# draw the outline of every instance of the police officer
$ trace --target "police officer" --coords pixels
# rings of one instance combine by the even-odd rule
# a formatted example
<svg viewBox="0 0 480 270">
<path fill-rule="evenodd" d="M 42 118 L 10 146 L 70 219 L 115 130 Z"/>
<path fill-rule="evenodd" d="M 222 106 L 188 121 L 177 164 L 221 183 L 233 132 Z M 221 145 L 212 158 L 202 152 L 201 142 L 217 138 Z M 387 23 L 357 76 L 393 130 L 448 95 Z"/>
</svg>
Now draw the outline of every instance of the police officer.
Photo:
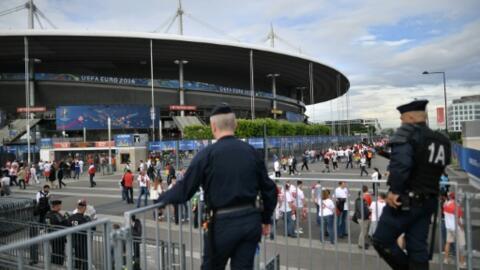
<svg viewBox="0 0 480 270">
<path fill-rule="evenodd" d="M 169 204 L 182 204 L 191 198 L 201 185 L 205 193 L 205 201 L 209 215 L 207 229 L 205 236 L 205 252 L 203 256 L 202 269 L 224 269 L 229 258 L 232 269 L 252 269 L 255 252 L 263 230 L 263 235 L 268 235 L 270 231 L 271 217 L 277 201 L 275 184 L 268 176 L 264 162 L 254 148 L 248 144 L 235 138 L 236 120 L 235 115 L 230 107 L 225 102 L 214 108 L 211 113 L 210 122 L 212 133 L 217 142 L 207 147 L 196 155 L 182 179 L 178 181 L 174 187 L 160 196 L 159 201 Z M 255 207 L 256 198 L 259 193 L 263 203 L 262 211 Z"/>
<path fill-rule="evenodd" d="M 48 231 L 51 232 L 61 229 L 59 226 L 67 226 L 68 224 L 65 216 L 60 213 L 62 206 L 62 200 L 52 200 L 51 203 L 51 210 L 47 213 L 45 218 L 47 226 L 49 227 Z M 65 237 L 61 237 L 50 241 L 52 247 L 52 251 L 51 260 L 52 264 L 63 265 L 64 261 L 65 253 L 65 241 L 66 241 Z"/>
<path fill-rule="evenodd" d="M 438 180 L 444 169 L 450 162 L 451 153 L 449 140 L 443 135 L 430 129 L 427 125 L 427 115 L 425 111 L 428 100 L 416 100 L 412 102 L 398 107 L 402 124 L 390 141 L 391 153 L 388 182 L 389 190 L 386 201 L 387 205 L 384 209 L 373 237 L 374 247 L 382 258 L 394 269 L 428 269 L 429 256 L 427 242 L 431 217 L 436 210 L 438 204 L 439 184 Z M 407 253 L 400 249 L 395 240 L 403 233 L 405 233 Z"/>
<path fill-rule="evenodd" d="M 73 234 L 72 239 L 72 246 L 74 250 L 75 260 L 75 268 L 83 270 L 88 269 L 87 254 L 87 237 L 86 232 L 81 232 Z M 90 217 L 85 214 L 87 204 L 85 200 L 79 200 L 77 204 L 76 213 L 70 216 L 67 221 L 68 225 L 74 227 L 91 221 Z"/>
</svg>

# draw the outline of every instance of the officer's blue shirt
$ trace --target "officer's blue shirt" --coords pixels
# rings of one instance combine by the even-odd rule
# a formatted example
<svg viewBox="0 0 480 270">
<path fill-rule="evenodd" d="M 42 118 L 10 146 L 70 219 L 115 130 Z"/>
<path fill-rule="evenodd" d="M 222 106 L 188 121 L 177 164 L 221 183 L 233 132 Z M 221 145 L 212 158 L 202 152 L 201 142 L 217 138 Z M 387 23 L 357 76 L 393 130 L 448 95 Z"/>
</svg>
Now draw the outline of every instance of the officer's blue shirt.
<svg viewBox="0 0 480 270">
<path fill-rule="evenodd" d="M 205 191 L 205 201 L 211 209 L 218 209 L 246 204 L 254 204 L 259 192 L 263 201 L 262 223 L 266 224 L 270 224 L 272 214 L 277 202 L 276 187 L 274 183 L 269 177 L 264 162 L 260 156 L 252 146 L 231 136 L 225 136 L 220 139 L 214 144 L 210 145 L 201 151 L 195 156 L 187 170 L 182 180 L 177 181 L 176 185 L 170 190 L 164 193 L 160 196 L 159 200 L 167 204 L 173 203 L 174 204 L 182 203 L 190 199 L 195 193 L 201 185 Z"/>
<path fill-rule="evenodd" d="M 397 131 L 390 142 L 391 150 L 390 163 L 388 167 L 389 173 L 388 183 L 390 186 L 390 191 L 396 194 L 403 194 L 407 189 L 407 182 L 410 176 L 410 174 L 414 166 L 414 150 L 412 146 L 409 142 L 414 131 L 414 125 L 408 124 L 403 124 Z"/>
</svg>

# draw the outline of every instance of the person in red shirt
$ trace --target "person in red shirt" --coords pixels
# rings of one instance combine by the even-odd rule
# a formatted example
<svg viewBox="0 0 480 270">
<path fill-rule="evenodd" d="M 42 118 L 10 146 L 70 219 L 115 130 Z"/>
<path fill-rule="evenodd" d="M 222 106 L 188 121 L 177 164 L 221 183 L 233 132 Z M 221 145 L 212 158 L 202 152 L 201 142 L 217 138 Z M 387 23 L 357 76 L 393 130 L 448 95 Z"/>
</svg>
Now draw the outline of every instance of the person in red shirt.
<svg viewBox="0 0 480 270">
<path fill-rule="evenodd" d="M 372 197 L 370 193 L 368 191 L 368 187 L 365 185 L 363 185 L 362 188 L 363 198 L 368 204 L 368 206 L 370 206 L 372 202 Z"/>
<path fill-rule="evenodd" d="M 134 203 L 133 198 L 133 188 L 134 176 L 131 170 L 127 170 L 122 179 L 123 184 L 123 188 L 124 192 L 127 202 L 127 204 L 132 204 Z"/>
<path fill-rule="evenodd" d="M 88 173 L 90 177 L 90 183 L 91 187 L 92 187 L 96 186 L 96 182 L 94 180 L 95 175 L 96 171 L 96 169 L 93 163 L 90 163 L 90 165 L 88 169 Z"/>
</svg>

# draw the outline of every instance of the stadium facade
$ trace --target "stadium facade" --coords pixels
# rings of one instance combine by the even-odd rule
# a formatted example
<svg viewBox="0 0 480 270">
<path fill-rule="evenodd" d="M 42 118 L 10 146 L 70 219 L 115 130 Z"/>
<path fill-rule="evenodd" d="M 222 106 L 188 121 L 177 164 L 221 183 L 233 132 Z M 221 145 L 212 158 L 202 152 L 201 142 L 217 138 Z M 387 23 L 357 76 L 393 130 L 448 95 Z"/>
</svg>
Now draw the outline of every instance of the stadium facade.
<svg viewBox="0 0 480 270">
<path fill-rule="evenodd" d="M 96 131 L 99 137 L 105 136 L 107 117 L 112 117 L 112 129 L 127 132 L 138 132 L 149 133 L 153 121 L 158 129 L 160 119 L 164 133 L 175 129 L 174 117 L 182 115 L 193 116 L 206 123 L 210 109 L 220 102 L 229 102 L 240 118 L 260 117 L 272 117 L 294 121 L 304 121 L 305 105 L 327 101 L 342 95 L 348 91 L 350 85 L 347 77 L 337 70 L 307 56 L 259 46 L 190 37 L 149 33 L 42 30 L 0 31 L 0 107 L 3 112 L 4 124 L 16 118 L 20 117 L 27 102 L 39 111 L 34 113 L 42 137 L 53 136 L 66 132 L 74 135 L 85 128 Z M 27 91 L 31 99 L 26 99 Z"/>
</svg>

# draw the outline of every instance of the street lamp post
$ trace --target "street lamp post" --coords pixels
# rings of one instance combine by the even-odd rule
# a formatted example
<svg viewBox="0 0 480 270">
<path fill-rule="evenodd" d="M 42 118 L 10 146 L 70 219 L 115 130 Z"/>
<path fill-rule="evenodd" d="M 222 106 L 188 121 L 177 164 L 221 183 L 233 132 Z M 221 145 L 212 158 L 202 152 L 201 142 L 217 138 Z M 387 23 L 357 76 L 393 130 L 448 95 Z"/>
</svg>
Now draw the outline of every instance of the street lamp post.
<svg viewBox="0 0 480 270">
<path fill-rule="evenodd" d="M 181 106 L 185 105 L 184 90 L 184 81 L 183 66 L 189 62 L 186 60 L 176 60 L 173 62 L 179 66 L 179 98 L 180 104 Z M 181 116 L 185 116 L 185 111 L 183 110 L 181 110 Z"/>
<path fill-rule="evenodd" d="M 425 71 L 421 74 L 425 75 L 438 74 L 442 74 L 443 78 L 444 94 L 444 111 L 445 131 L 448 135 L 448 121 L 447 104 L 447 100 L 446 83 L 446 79 L 445 72 L 441 71 L 442 72 L 433 72 Z"/>
<path fill-rule="evenodd" d="M 273 109 L 272 114 L 273 112 L 273 118 L 276 119 L 277 117 L 277 110 L 276 93 L 276 78 L 280 76 L 280 74 L 276 74 L 276 73 L 274 74 L 267 74 L 268 79 L 269 78 L 272 78 L 272 86 L 273 104 Z"/>
</svg>

